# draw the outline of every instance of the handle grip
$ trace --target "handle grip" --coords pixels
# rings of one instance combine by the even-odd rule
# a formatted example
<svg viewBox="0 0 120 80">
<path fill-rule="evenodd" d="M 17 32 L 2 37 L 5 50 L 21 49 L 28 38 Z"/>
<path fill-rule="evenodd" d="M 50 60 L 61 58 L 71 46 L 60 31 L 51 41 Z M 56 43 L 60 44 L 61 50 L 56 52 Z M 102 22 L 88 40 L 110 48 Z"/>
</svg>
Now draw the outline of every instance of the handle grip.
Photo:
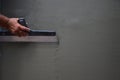
<svg viewBox="0 0 120 80">
<path fill-rule="evenodd" d="M 22 25 L 23 26 L 28 27 L 26 22 L 24 18 L 19 18 L 18 21 L 18 23 Z"/>
</svg>

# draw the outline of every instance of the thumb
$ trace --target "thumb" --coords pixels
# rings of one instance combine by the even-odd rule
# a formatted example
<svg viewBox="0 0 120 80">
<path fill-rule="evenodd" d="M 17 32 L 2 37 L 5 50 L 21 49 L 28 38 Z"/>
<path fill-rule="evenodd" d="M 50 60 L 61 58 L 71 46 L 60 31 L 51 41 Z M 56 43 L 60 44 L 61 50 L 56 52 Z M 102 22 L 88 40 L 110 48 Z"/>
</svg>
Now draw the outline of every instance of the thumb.
<svg viewBox="0 0 120 80">
<path fill-rule="evenodd" d="M 20 30 L 27 32 L 31 31 L 30 30 L 30 29 L 24 26 L 20 26 Z"/>
</svg>

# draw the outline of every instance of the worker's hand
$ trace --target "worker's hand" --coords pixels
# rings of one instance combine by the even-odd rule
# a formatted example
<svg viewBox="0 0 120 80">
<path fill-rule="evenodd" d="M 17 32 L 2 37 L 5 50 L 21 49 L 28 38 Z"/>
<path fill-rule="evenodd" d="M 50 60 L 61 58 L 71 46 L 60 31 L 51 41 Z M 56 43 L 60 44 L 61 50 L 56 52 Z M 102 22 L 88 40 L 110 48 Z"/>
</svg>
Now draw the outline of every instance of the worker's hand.
<svg viewBox="0 0 120 80">
<path fill-rule="evenodd" d="M 17 36 L 21 37 L 22 36 L 27 36 L 29 31 L 30 31 L 30 29 L 26 27 L 19 24 L 18 22 L 18 18 L 9 18 L 8 24 L 8 28 L 11 32 L 12 33 Z"/>
</svg>

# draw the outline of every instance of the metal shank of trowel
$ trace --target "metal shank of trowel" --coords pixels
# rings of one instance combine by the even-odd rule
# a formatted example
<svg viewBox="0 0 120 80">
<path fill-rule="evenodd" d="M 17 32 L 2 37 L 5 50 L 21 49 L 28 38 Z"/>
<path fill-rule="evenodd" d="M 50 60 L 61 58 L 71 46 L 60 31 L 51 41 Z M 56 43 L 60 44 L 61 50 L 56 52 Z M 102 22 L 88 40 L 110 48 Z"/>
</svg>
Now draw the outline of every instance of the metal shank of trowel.
<svg viewBox="0 0 120 80">
<path fill-rule="evenodd" d="M 28 32 L 28 35 L 31 36 L 56 36 L 56 32 L 51 30 L 30 30 L 30 32 Z M 0 32 L 0 36 L 12 36 L 14 35 L 10 32 L 6 30 L 1 30 Z M 26 22 L 24 18 L 19 18 L 18 21 L 18 23 L 26 27 L 28 27 Z"/>
</svg>

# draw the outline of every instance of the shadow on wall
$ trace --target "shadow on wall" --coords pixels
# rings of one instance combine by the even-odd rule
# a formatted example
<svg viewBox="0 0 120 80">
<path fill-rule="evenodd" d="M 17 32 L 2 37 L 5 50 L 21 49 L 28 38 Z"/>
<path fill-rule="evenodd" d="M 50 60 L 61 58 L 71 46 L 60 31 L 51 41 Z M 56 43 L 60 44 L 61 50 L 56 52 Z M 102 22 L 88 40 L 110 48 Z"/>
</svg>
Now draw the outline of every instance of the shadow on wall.
<svg viewBox="0 0 120 80">
<path fill-rule="evenodd" d="M 0 43 L 0 80 L 2 80 L 2 58 L 3 52 L 2 43 Z"/>
<path fill-rule="evenodd" d="M 36 52 L 36 48 L 39 51 L 43 50 L 43 53 L 45 49 L 45 52 L 47 48 L 48 49 L 51 51 L 51 50 L 54 51 L 57 49 L 55 48 L 59 46 L 55 44 L 52 44 L 48 45 L 50 44 L 36 43 L 4 43 L 2 46 L 2 48 L 4 52 L 3 51 L 4 55 L 3 53 L 2 58 L 0 57 L 0 80 L 5 80 L 9 79 L 12 80 L 10 79 L 15 80 L 19 80 L 23 75 L 22 71 L 23 72 L 25 66 L 23 65 L 27 65 L 24 63 L 29 63 L 29 60 L 31 64 L 31 60 L 36 58 L 35 56 Z M 46 54 L 42 54 L 44 53 L 40 54 L 40 56 L 46 56 Z M 32 50 L 34 46 L 35 49 L 31 51 L 31 48 Z M 41 62 L 42 57 L 40 60 Z M 52 55 L 51 53 L 50 55 Z M 7 74 L 7 78 L 6 76 Z"/>
<path fill-rule="evenodd" d="M 21 67 L 21 63 L 20 65 L 21 61 L 21 58 L 16 56 L 16 55 L 20 54 L 20 51 L 17 51 L 14 55 L 13 53 L 14 57 L 15 58 L 11 57 L 8 57 L 12 55 L 10 55 L 11 53 L 12 52 L 14 51 L 13 46 L 15 46 L 17 44 L 16 48 L 17 47 L 21 49 L 21 52 L 24 51 L 25 47 L 28 47 L 29 45 L 30 44 L 20 43 L 14 43 L 16 44 L 12 43 L 6 43 L 8 44 L 4 43 L 5 44 L 0 43 L 1 44 L 0 47 L 0 80 L 1 80 L 5 79 L 6 80 L 5 78 L 6 75 L 9 75 L 7 77 L 11 78 L 11 80 L 13 76 L 14 77 L 15 80 L 16 80 L 20 79 Z M 5 46 L 11 46 L 11 48 L 10 48 L 12 51 L 8 53 L 7 54 L 9 54 L 8 56 L 7 57 L 5 52 L 4 54 L 5 51 L 2 49 L 8 49 L 3 47 L 7 47 Z M 10 61 L 13 60 L 12 63 L 10 62 L 9 64 L 9 60 Z M 17 59 L 17 61 L 14 60 L 16 57 Z M 14 76 L 11 75 L 13 74 L 16 76 Z M 3 63 L 5 62 L 8 64 Z M 3 66 L 4 64 L 4 68 Z"/>
<path fill-rule="evenodd" d="M 0 58 L 0 80 L 2 80 L 2 64 L 1 55 Z M 1 54 L 1 53 L 0 52 L 0 54 Z"/>
</svg>

